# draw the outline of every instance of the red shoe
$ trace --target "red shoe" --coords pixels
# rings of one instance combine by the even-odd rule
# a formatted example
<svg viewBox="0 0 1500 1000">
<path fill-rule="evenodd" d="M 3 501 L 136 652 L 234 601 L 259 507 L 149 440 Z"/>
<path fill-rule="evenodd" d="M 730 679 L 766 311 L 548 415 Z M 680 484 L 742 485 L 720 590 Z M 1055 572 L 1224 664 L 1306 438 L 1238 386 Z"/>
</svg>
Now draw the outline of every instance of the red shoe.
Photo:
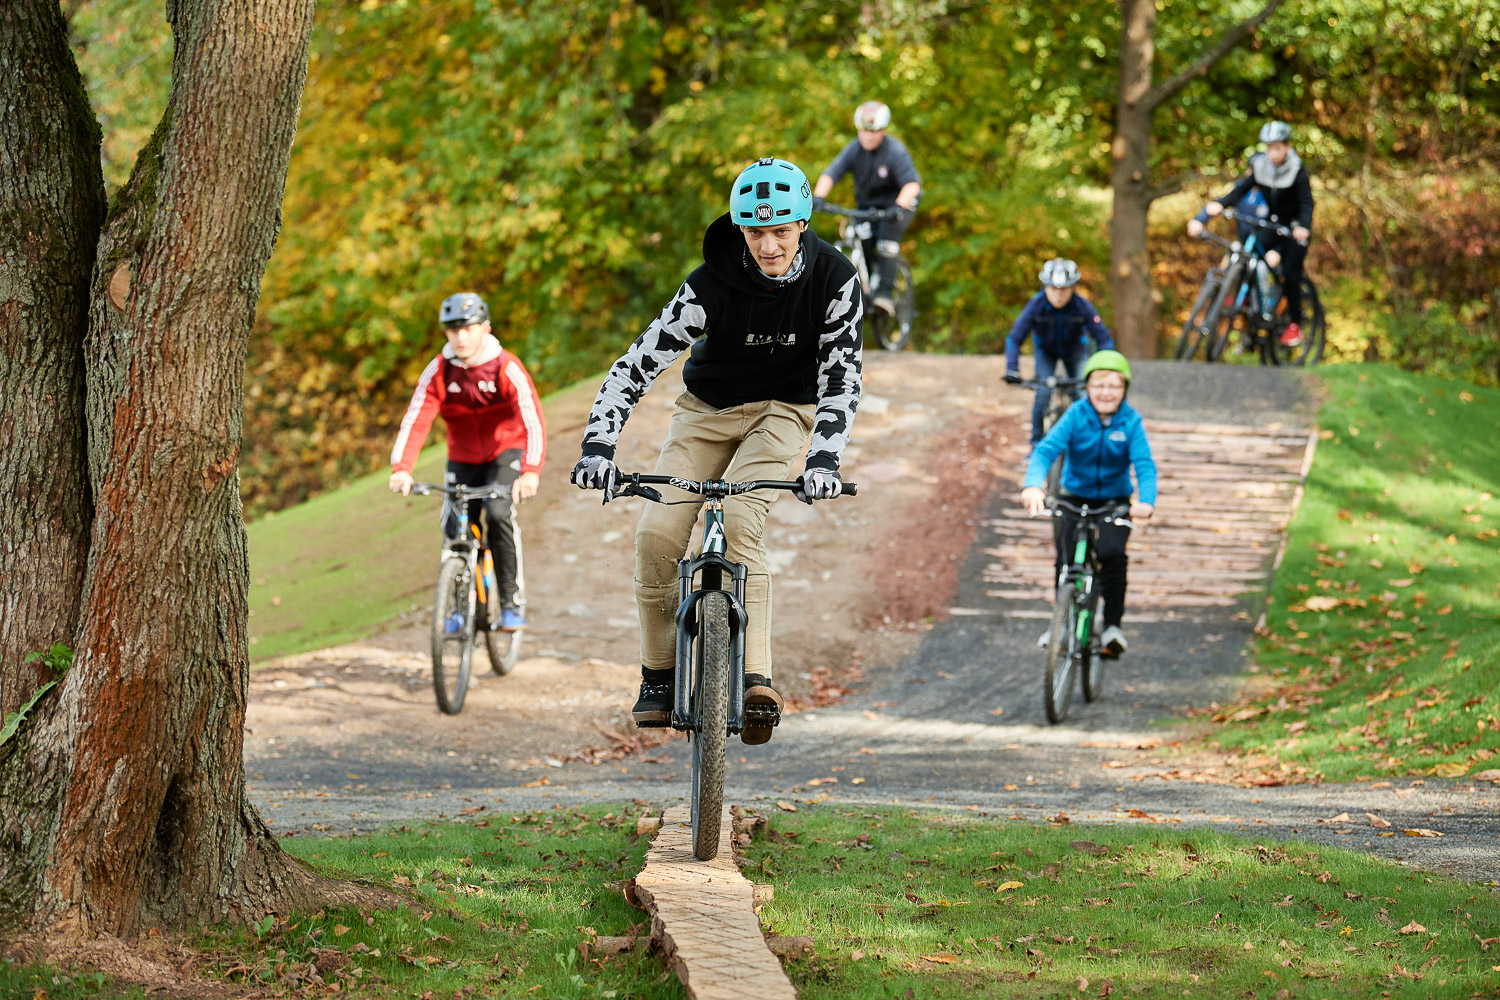
<svg viewBox="0 0 1500 1000">
<path fill-rule="evenodd" d="M 1300 345 L 1302 341 L 1302 333 L 1299 323 L 1293 322 L 1288 324 L 1280 336 L 1279 341 L 1280 345 L 1284 347 L 1294 347 Z"/>
</svg>

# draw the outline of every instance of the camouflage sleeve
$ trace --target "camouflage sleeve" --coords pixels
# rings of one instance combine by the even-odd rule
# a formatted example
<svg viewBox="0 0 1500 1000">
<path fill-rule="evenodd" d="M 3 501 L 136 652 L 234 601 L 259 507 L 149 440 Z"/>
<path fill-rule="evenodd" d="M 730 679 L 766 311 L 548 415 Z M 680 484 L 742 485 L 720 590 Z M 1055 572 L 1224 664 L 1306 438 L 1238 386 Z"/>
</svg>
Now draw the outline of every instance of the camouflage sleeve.
<svg viewBox="0 0 1500 1000">
<path fill-rule="evenodd" d="M 862 342 L 862 295 L 857 275 L 852 275 L 829 304 L 819 344 L 818 400 L 806 467 L 837 470 L 848 441 L 861 390 Z"/>
<path fill-rule="evenodd" d="M 582 445 L 582 454 L 613 458 L 620 433 L 634 407 L 661 372 L 676 361 L 706 329 L 707 313 L 686 281 L 656 319 L 632 344 L 625 354 L 611 366 L 591 408 Z"/>
</svg>

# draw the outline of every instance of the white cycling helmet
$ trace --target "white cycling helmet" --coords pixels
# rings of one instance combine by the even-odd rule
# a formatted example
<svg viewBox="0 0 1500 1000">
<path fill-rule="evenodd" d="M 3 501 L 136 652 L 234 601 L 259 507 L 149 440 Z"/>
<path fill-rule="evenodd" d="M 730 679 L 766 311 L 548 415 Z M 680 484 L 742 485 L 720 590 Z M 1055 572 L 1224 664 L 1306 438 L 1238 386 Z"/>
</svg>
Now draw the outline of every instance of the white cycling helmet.
<svg viewBox="0 0 1500 1000">
<path fill-rule="evenodd" d="M 872 100 L 863 103 L 857 107 L 854 113 L 853 121 L 856 128 L 863 131 L 882 131 L 889 127 L 891 120 L 891 112 L 887 105 L 880 101 Z"/>
<path fill-rule="evenodd" d="M 1050 259 L 1045 263 L 1040 273 L 1041 283 L 1045 286 L 1059 288 L 1069 288 L 1078 284 L 1082 277 L 1077 266 L 1072 260 L 1060 258 Z"/>
<path fill-rule="evenodd" d="M 1263 125 L 1259 133 L 1259 141 L 1263 143 L 1282 142 L 1289 142 L 1291 137 L 1291 127 L 1286 123 L 1278 120 L 1274 120 Z"/>
</svg>

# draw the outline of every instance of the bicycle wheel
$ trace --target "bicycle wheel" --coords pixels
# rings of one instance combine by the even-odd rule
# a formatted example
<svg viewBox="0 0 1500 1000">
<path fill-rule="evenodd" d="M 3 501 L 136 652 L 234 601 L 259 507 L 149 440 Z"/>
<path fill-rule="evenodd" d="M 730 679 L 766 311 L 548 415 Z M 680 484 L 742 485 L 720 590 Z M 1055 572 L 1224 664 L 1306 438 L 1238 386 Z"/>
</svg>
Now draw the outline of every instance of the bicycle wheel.
<svg viewBox="0 0 1500 1000">
<path fill-rule="evenodd" d="M 438 707 L 446 714 L 455 715 L 460 712 L 469 686 L 475 629 L 474 587 L 467 561 L 459 556 L 443 560 L 435 593 L 431 631 L 431 645 L 434 691 Z"/>
<path fill-rule="evenodd" d="M 1204 326 L 1206 332 L 1205 353 L 1206 360 L 1213 362 L 1220 360 L 1234 330 L 1239 311 L 1234 300 L 1239 292 L 1244 272 L 1243 267 L 1237 265 L 1230 269 L 1216 294 L 1212 296 Z"/>
<path fill-rule="evenodd" d="M 1082 619 L 1082 627 L 1084 635 L 1079 638 L 1081 663 L 1080 676 L 1085 700 L 1091 703 L 1098 699 L 1102 691 L 1104 661 L 1094 643 L 1094 638 L 1097 632 L 1095 617 L 1098 603 L 1098 592 L 1092 586 L 1084 600 Z"/>
<path fill-rule="evenodd" d="M 717 857 L 720 845 L 720 824 L 723 796 L 731 656 L 730 608 L 727 594 L 714 590 L 700 601 L 700 625 L 693 691 L 693 711 L 697 728 L 689 734 L 692 752 L 692 790 L 691 813 L 694 856 L 706 862 Z"/>
<path fill-rule="evenodd" d="M 1184 324 L 1176 346 L 1175 356 L 1176 360 L 1184 361 L 1193 360 L 1201 343 L 1205 340 L 1206 322 L 1208 311 L 1220 288 L 1220 281 L 1212 275 L 1205 278 L 1191 311 Z"/>
<path fill-rule="evenodd" d="M 1303 308 L 1302 340 L 1296 345 L 1283 345 L 1278 338 L 1288 322 L 1286 301 L 1284 297 L 1279 301 L 1277 319 L 1262 345 L 1262 364 L 1299 366 L 1315 363 L 1322 355 L 1323 325 L 1326 321 L 1315 287 L 1305 274 L 1301 280 Z"/>
<path fill-rule="evenodd" d="M 497 593 L 492 589 L 487 595 L 487 604 L 484 627 L 480 630 L 493 673 L 504 676 L 512 672 L 518 660 L 523 632 L 497 630 L 489 627 L 501 619 L 502 607 Z"/>
<path fill-rule="evenodd" d="M 901 351 L 907 344 L 911 335 L 914 316 L 914 285 L 910 268 L 905 259 L 898 259 L 896 276 L 890 290 L 890 296 L 896 306 L 894 316 L 882 309 L 871 308 L 871 325 L 878 344 L 884 349 L 890 351 Z"/>
<path fill-rule="evenodd" d="M 1075 660 L 1073 651 L 1076 641 L 1077 606 L 1075 600 L 1076 587 L 1071 583 L 1064 583 L 1059 586 L 1054 611 L 1046 660 L 1044 695 L 1046 714 L 1049 722 L 1056 724 L 1065 720 L 1072 695 Z"/>
</svg>

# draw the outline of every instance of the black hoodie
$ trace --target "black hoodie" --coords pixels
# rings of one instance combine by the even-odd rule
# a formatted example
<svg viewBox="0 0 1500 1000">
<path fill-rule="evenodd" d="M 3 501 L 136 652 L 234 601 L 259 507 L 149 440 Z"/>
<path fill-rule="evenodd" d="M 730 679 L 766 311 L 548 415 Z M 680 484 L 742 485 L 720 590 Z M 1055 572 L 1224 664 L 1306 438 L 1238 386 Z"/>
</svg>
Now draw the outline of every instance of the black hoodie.
<svg viewBox="0 0 1500 1000">
<path fill-rule="evenodd" d="M 703 241 L 704 262 L 690 274 L 672 301 L 611 368 L 595 400 L 584 439 L 582 453 L 613 457 L 619 433 L 635 404 L 659 374 L 691 347 L 683 378 L 688 391 L 717 409 L 766 400 L 818 404 L 807 466 L 836 469 L 847 441 L 860 391 L 862 320 L 862 296 L 855 267 L 836 249 L 807 229 L 801 239 L 802 270 L 794 279 L 778 284 L 765 277 L 751 258 L 743 236 L 726 213 L 709 226 Z"/>
</svg>

